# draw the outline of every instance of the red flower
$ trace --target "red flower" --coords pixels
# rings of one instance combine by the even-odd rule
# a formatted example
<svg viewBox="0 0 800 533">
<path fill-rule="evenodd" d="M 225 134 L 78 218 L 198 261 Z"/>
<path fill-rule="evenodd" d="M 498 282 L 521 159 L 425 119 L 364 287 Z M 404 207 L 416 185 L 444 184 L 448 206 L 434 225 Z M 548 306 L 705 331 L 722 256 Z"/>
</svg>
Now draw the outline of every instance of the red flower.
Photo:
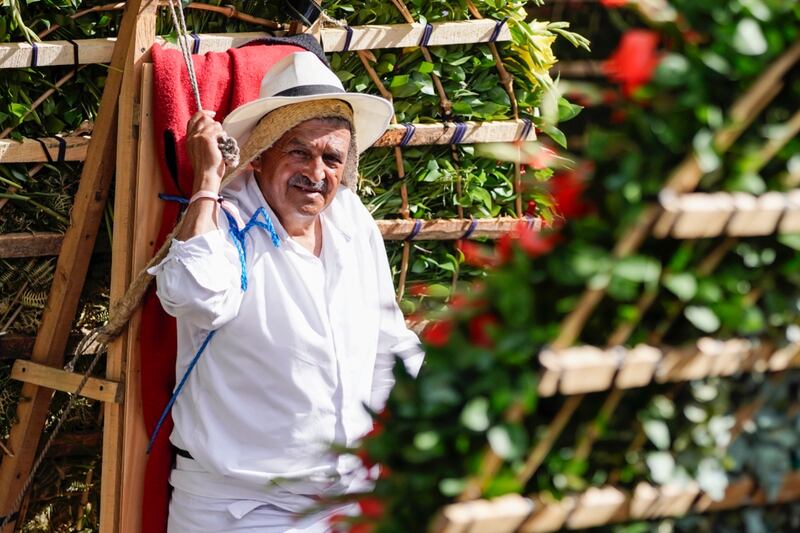
<svg viewBox="0 0 800 533">
<path fill-rule="evenodd" d="M 529 216 L 535 216 L 537 208 L 537 203 L 533 200 L 529 200 L 527 204 L 527 208 L 526 209 L 525 214 Z"/>
<path fill-rule="evenodd" d="M 492 329 L 498 325 L 498 321 L 496 317 L 490 314 L 484 314 L 473 318 L 468 324 L 470 339 L 474 345 L 486 348 L 492 348 L 494 344 L 491 334 Z"/>
<path fill-rule="evenodd" d="M 552 167 L 554 160 L 558 157 L 555 151 L 548 147 L 540 144 L 535 154 L 531 155 L 526 163 L 536 170 Z"/>
<path fill-rule="evenodd" d="M 554 206 L 560 215 L 566 219 L 583 216 L 588 213 L 590 209 L 590 205 L 582 200 L 582 195 L 586 187 L 585 183 L 577 171 L 567 171 L 556 175 L 549 180 L 550 190 L 554 200 Z"/>
<path fill-rule="evenodd" d="M 431 346 L 438 347 L 446 345 L 449 341 L 453 326 L 450 321 L 435 321 L 429 324 L 422 333 L 422 338 L 425 343 Z"/>
<path fill-rule="evenodd" d="M 614 8 L 623 7 L 629 3 L 629 0 L 600 0 L 600 2 L 604 7 L 613 9 Z"/>
<path fill-rule="evenodd" d="M 421 297 L 427 295 L 428 286 L 425 284 L 416 284 L 409 287 L 409 295 L 416 297 Z"/>
<path fill-rule="evenodd" d="M 525 221 L 521 221 L 512 231 L 498 239 L 496 248 L 503 261 L 509 260 L 511 256 L 513 247 L 518 247 L 524 251 L 531 257 L 535 258 L 548 253 L 552 250 L 559 239 L 558 234 L 553 233 L 543 234 L 539 231 L 534 230 L 528 227 Z"/>
<path fill-rule="evenodd" d="M 466 240 L 461 240 L 456 243 L 458 248 L 464 256 L 464 260 L 467 264 L 478 267 L 483 268 L 494 266 L 496 262 L 494 258 L 486 248 L 473 242 Z"/>
<path fill-rule="evenodd" d="M 617 48 L 610 58 L 606 61 L 603 67 L 606 74 L 611 80 L 621 84 L 624 94 L 629 95 L 639 87 L 649 82 L 660 59 L 656 51 L 659 38 L 658 33 L 648 30 L 637 29 L 628 31 L 624 34 Z"/>
<path fill-rule="evenodd" d="M 519 237 L 519 246 L 531 257 L 538 257 L 550 253 L 559 239 L 558 234 L 552 233 L 544 236 L 541 232 L 530 230 L 525 230 Z"/>
<path fill-rule="evenodd" d="M 358 501 L 358 504 L 361 509 L 361 514 L 366 517 L 374 519 L 379 519 L 383 515 L 385 508 L 384 503 L 376 497 L 364 497 Z"/>
<path fill-rule="evenodd" d="M 358 523 L 352 525 L 348 531 L 351 533 L 373 533 L 374 529 L 373 524 L 365 523 Z"/>
</svg>

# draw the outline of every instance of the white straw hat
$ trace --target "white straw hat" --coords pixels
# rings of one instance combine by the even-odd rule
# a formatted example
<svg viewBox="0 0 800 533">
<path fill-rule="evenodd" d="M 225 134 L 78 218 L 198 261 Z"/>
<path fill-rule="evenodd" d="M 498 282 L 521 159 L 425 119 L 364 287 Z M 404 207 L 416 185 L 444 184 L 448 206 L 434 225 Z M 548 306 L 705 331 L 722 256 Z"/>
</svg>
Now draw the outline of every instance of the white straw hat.
<svg viewBox="0 0 800 533">
<path fill-rule="evenodd" d="M 393 113 L 393 105 L 385 99 L 374 95 L 346 92 L 341 82 L 335 74 L 311 52 L 292 53 L 278 62 L 265 74 L 261 84 L 259 98 L 234 109 L 223 122 L 223 127 L 229 135 L 235 138 L 240 146 L 246 141 L 252 129 L 265 115 L 280 107 L 301 102 L 336 99 L 347 102 L 353 110 L 353 126 L 358 151 L 362 152 L 368 148 L 385 132 Z"/>
</svg>

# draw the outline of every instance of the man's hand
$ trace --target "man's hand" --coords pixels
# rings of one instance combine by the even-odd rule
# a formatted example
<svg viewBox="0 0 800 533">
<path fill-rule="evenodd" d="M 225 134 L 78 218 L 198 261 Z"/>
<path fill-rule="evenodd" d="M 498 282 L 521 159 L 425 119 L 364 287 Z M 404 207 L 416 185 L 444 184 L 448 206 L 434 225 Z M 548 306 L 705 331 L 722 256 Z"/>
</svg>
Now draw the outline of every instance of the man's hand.
<svg viewBox="0 0 800 533">
<path fill-rule="evenodd" d="M 224 135 L 224 131 L 220 123 L 213 120 L 214 112 L 210 111 L 200 111 L 191 117 L 187 126 L 186 149 L 192 166 L 194 177 L 193 194 L 200 190 L 209 191 L 215 194 L 219 193 L 222 179 L 226 168 L 224 163 L 222 154 L 218 146 L 218 138 Z M 193 202 L 186 210 L 181 228 L 176 236 L 177 240 L 185 240 L 218 228 L 217 217 L 218 204 L 212 199 L 205 198 Z"/>
<path fill-rule="evenodd" d="M 193 193 L 199 190 L 207 190 L 218 194 L 225 169 L 224 160 L 218 146 L 218 139 L 226 134 L 220 123 L 213 120 L 214 112 L 204 110 L 196 113 L 191 117 L 187 125 L 186 147 L 194 175 Z"/>
</svg>

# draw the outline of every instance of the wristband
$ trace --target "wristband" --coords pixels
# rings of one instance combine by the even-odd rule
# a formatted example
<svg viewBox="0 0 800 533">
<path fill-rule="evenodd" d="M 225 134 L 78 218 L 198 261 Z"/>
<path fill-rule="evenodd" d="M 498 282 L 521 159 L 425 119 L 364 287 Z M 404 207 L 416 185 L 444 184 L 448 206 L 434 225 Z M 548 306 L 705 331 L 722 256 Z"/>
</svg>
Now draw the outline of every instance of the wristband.
<svg viewBox="0 0 800 533">
<path fill-rule="evenodd" d="M 220 204 L 223 202 L 223 197 L 218 193 L 208 190 L 199 190 L 189 199 L 189 204 L 191 204 L 198 200 L 203 199 L 210 199 Z"/>
<path fill-rule="evenodd" d="M 189 205 L 198 200 L 204 199 L 208 199 L 212 200 L 233 217 L 240 229 L 244 227 L 244 223 L 237 207 L 224 199 L 222 195 L 209 190 L 199 190 L 189 199 Z"/>
</svg>

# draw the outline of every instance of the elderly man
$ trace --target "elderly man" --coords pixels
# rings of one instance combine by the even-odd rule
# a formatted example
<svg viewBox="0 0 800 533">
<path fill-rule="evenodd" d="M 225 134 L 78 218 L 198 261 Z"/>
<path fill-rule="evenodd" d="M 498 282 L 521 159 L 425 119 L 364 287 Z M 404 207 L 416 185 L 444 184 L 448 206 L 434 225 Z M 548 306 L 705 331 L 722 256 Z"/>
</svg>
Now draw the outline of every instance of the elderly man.
<svg viewBox="0 0 800 533">
<path fill-rule="evenodd" d="M 352 446 L 371 429 L 371 418 L 365 407 L 381 410 L 393 383 L 392 369 L 395 356 L 401 357 L 410 373 L 417 374 L 424 358 L 415 335 L 407 329 L 395 301 L 391 276 L 381 234 L 353 190 L 357 179 L 358 151 L 368 148 L 385 130 L 392 112 L 391 104 L 379 97 L 345 92 L 337 77 L 313 53 L 300 51 L 283 59 L 269 71 L 262 82 L 260 98 L 233 111 L 220 126 L 207 111 L 190 118 L 187 145 L 195 176 L 195 192 L 168 257 L 156 268 L 159 300 L 178 321 L 177 379 L 186 381 L 173 406 L 174 429 L 169 439 L 180 450 L 171 478 L 169 532 L 274 531 L 327 531 L 327 510 L 299 518 L 296 514 L 318 505 L 322 497 L 369 489 L 364 468 L 355 457 L 331 454 L 331 443 Z M 225 168 L 217 139 L 226 132 L 240 141 L 242 162 L 230 183 L 221 189 Z"/>
</svg>

